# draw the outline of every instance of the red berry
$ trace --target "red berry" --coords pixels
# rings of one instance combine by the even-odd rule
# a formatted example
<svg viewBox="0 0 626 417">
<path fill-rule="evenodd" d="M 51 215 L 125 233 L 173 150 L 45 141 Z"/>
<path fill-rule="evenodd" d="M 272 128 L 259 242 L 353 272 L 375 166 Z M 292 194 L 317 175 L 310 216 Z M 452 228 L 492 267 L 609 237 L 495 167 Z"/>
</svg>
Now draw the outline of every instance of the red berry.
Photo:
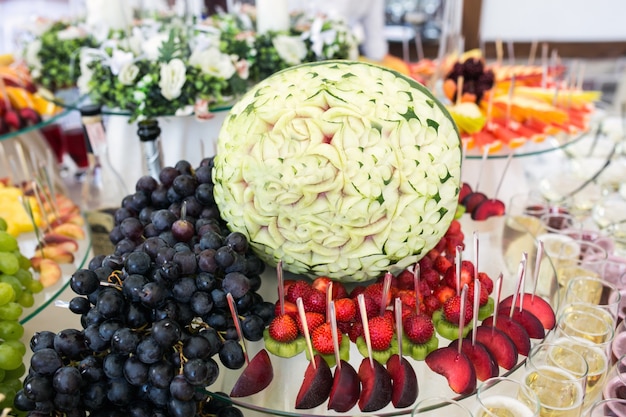
<svg viewBox="0 0 626 417">
<path fill-rule="evenodd" d="M 311 288 L 311 289 L 306 295 L 303 299 L 303 303 L 305 311 L 309 311 L 324 314 L 326 313 L 326 295 L 320 291 Z"/>
<path fill-rule="evenodd" d="M 424 298 L 424 304 L 423 302 L 424 309 L 424 313 L 430 316 L 432 316 L 433 312 L 437 310 L 441 307 L 441 303 L 437 296 L 433 295 L 428 295 L 428 296 Z"/>
<path fill-rule="evenodd" d="M 311 290 L 311 286 L 309 283 L 302 280 L 298 280 L 290 285 L 287 289 L 285 296 L 285 300 L 294 303 L 296 303 L 297 298 L 301 298 L 304 300 L 306 296 Z"/>
<path fill-rule="evenodd" d="M 426 282 L 429 286 L 431 290 L 439 286 L 440 281 L 440 277 L 439 273 L 435 270 L 431 268 L 432 269 L 422 269 L 420 272 L 420 281 Z"/>
<path fill-rule="evenodd" d="M 390 320 L 385 317 L 378 316 L 371 318 L 368 322 L 371 342 L 373 350 L 379 350 L 377 351 L 387 350 L 390 346 L 391 341 L 394 335 L 394 329 Z"/>
<path fill-rule="evenodd" d="M 383 300 L 383 290 L 384 284 L 381 282 L 376 282 L 366 287 L 364 294 L 367 298 L 369 296 L 377 305 L 379 310 L 384 305 L 385 307 L 389 305 L 391 301 L 391 292 L 388 293 L 385 300 Z"/>
<path fill-rule="evenodd" d="M 314 312 L 305 312 L 305 316 L 306 318 L 309 335 L 311 334 L 313 330 L 325 322 L 325 317 L 323 314 Z M 304 334 L 303 328 L 303 324 L 298 315 L 297 324 L 300 334 Z"/>
<path fill-rule="evenodd" d="M 403 328 L 406 335 L 413 343 L 422 344 L 427 342 L 433 335 L 435 330 L 431 318 L 425 314 L 411 314 L 403 320 Z"/>
<path fill-rule="evenodd" d="M 441 256 L 441 255 L 434 259 L 434 261 L 433 266 L 435 270 L 441 274 L 445 274 L 448 269 L 454 265 L 444 256 Z"/>
<path fill-rule="evenodd" d="M 421 259 L 420 258 L 419 264 L 422 272 L 429 269 L 432 269 L 433 265 L 432 259 L 426 256 Z"/>
<path fill-rule="evenodd" d="M 333 342 L 332 331 L 330 323 L 324 323 L 316 328 L 313 332 L 311 338 L 312 344 L 315 349 L 319 352 L 323 354 L 330 354 L 334 353 L 334 346 Z M 341 343 L 342 335 L 338 330 L 337 335 L 339 343 Z"/>
<path fill-rule="evenodd" d="M 489 277 L 487 273 L 483 272 L 479 272 L 478 274 L 478 278 L 481 283 L 481 286 L 486 290 L 488 294 L 491 294 L 493 290 L 494 285 L 493 280 Z"/>
<path fill-rule="evenodd" d="M 444 302 L 442 309 L 444 317 L 448 321 L 458 326 L 460 322 L 461 308 L 461 297 L 456 295 L 455 295 Z M 472 319 L 473 315 L 471 303 L 466 302 L 464 316 L 464 324 L 469 323 Z"/>
<path fill-rule="evenodd" d="M 284 310 L 285 314 L 292 316 L 294 319 L 298 317 L 298 312 L 296 304 L 291 302 L 285 301 L 284 304 Z M 275 306 L 274 315 L 277 316 L 281 315 L 280 307 L 280 303 L 276 302 Z"/>
<path fill-rule="evenodd" d="M 276 316 L 271 322 L 268 330 L 270 337 L 277 341 L 284 343 L 292 342 L 294 340 L 298 337 L 298 327 L 296 321 L 292 316 L 286 314 Z"/>
<path fill-rule="evenodd" d="M 449 298 L 455 295 L 456 295 L 456 290 L 442 283 L 442 284 L 433 290 L 433 295 L 435 295 L 438 299 L 441 304 L 442 304 Z"/>
<path fill-rule="evenodd" d="M 347 298 L 342 298 L 334 300 L 336 316 L 337 322 L 349 322 L 355 320 L 356 316 L 357 308 L 355 303 L 353 299 Z"/>
</svg>

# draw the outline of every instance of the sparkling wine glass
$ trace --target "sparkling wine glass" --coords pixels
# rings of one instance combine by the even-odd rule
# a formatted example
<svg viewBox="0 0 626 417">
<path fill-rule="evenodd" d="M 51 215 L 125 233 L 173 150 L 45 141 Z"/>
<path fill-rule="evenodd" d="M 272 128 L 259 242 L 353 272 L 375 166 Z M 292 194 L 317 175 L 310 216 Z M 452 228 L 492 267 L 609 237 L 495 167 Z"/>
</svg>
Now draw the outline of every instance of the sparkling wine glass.
<svg viewBox="0 0 626 417">
<path fill-rule="evenodd" d="M 619 307 L 621 300 L 621 294 L 618 288 L 609 281 L 602 278 L 584 275 L 575 277 L 569 280 L 563 299 L 563 304 L 566 305 L 573 303 L 580 303 L 591 304 L 597 306 L 608 313 L 612 319 L 611 325 L 615 326 L 617 320 Z"/>
<path fill-rule="evenodd" d="M 608 371 L 610 360 L 610 348 L 614 334 L 613 326 L 607 323 L 604 318 L 587 311 L 577 311 L 573 310 L 560 314 L 554 334 L 549 339 L 554 343 L 573 349 L 582 355 L 586 360 L 588 367 L 585 389 L 584 409 L 588 408 L 591 404 L 599 398 Z"/>
<path fill-rule="evenodd" d="M 585 417 L 622 417 L 626 415 L 626 399 L 610 398 L 596 402 L 593 406 L 592 406 L 587 414 L 585 414 Z"/>
<path fill-rule="evenodd" d="M 540 411 L 540 403 L 537 394 L 527 386 L 516 380 L 504 377 L 494 377 L 486 380 L 478 387 L 476 398 L 478 404 L 478 408 L 474 413 L 474 417 L 500 417 L 504 416 L 515 417 L 525 417 L 538 416 Z"/>
<path fill-rule="evenodd" d="M 571 348 L 558 344 L 544 342 L 533 347 L 525 363 L 523 383 L 536 393 L 541 403 L 539 416 L 579 417 L 582 410 L 588 367 L 587 363 L 583 356 Z M 556 391 L 560 395 L 555 395 Z"/>
<path fill-rule="evenodd" d="M 616 398 L 626 401 L 626 355 L 622 355 L 615 362 L 608 373 L 603 389 L 603 399 Z M 619 408 L 621 409 L 621 415 L 626 415 L 626 404 Z"/>
</svg>

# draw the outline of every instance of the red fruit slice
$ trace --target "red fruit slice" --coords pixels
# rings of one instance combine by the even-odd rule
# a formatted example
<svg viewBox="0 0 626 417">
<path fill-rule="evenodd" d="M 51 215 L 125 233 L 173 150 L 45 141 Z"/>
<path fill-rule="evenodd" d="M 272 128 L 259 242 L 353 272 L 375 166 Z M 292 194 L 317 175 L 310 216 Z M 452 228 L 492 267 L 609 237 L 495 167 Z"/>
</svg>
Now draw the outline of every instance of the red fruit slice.
<svg viewBox="0 0 626 417">
<path fill-rule="evenodd" d="M 477 341 L 473 345 L 470 338 L 464 338 L 461 348 L 462 352 L 465 353 L 470 360 L 474 367 L 477 379 L 482 381 L 499 375 L 499 367 L 494 357 L 484 345 Z M 458 350 L 458 339 L 454 339 L 449 345 L 449 347 Z"/>
<path fill-rule="evenodd" d="M 459 194 L 458 201 L 461 202 L 463 201 L 465 197 L 473 192 L 472 188 L 471 187 L 468 183 L 464 182 L 463 181 Z"/>
<path fill-rule="evenodd" d="M 462 204 L 466 207 L 466 212 L 471 213 L 476 209 L 476 207 L 484 201 L 487 200 L 487 196 L 481 192 L 472 192 L 467 196 L 463 199 Z"/>
<path fill-rule="evenodd" d="M 523 308 L 529 311 L 539 319 L 545 329 L 549 330 L 555 327 L 556 320 L 554 310 L 546 300 L 535 294 L 534 299 L 531 293 L 524 293 L 523 297 Z M 510 307 L 512 303 L 513 295 L 511 295 L 500 302 L 500 307 Z M 519 306 L 520 298 L 518 298 L 515 306 Z"/>
<path fill-rule="evenodd" d="M 313 361 L 309 363 L 305 372 L 304 379 L 296 398 L 295 409 L 308 409 L 316 407 L 323 403 L 328 398 L 333 382 L 333 378 L 332 373 L 326 361 L 319 355 L 315 355 Z"/>
<path fill-rule="evenodd" d="M 543 325 L 539 319 L 531 312 L 525 309 L 521 310 L 515 308 L 511 317 L 515 321 L 524 327 L 531 339 L 543 339 L 545 336 L 545 330 Z M 510 306 L 508 307 L 500 307 L 498 313 L 500 315 L 510 315 Z"/>
<path fill-rule="evenodd" d="M 267 350 L 263 349 L 256 354 L 243 371 L 234 385 L 230 394 L 231 397 L 243 397 L 255 394 L 263 390 L 269 385 L 273 378 L 273 369 Z"/>
<path fill-rule="evenodd" d="M 495 216 L 500 216 L 504 215 L 505 211 L 505 204 L 500 200 L 491 198 L 483 201 L 471 212 L 471 217 L 473 220 L 482 221 Z"/>
<path fill-rule="evenodd" d="M 493 356 L 498 364 L 500 366 L 508 370 L 512 369 L 517 364 L 518 354 L 517 349 L 510 337 L 500 330 L 494 327 L 481 325 L 476 328 L 476 340 L 483 344 Z"/>
<path fill-rule="evenodd" d="M 453 349 L 449 347 L 444 347 L 431 352 L 425 359 L 426 363 L 432 371 L 442 375 L 446 378 L 451 389 L 458 394 L 470 394 L 476 389 L 476 376 L 474 367 L 467 356 L 463 352 L 459 353 L 457 349 Z"/>
<path fill-rule="evenodd" d="M 522 325 L 505 315 L 498 315 L 495 327 L 501 330 L 510 337 L 513 342 L 514 343 L 519 354 L 526 356 L 528 355 L 531 346 L 530 339 L 527 332 Z M 482 321 L 482 325 L 489 326 L 493 326 L 493 316 L 491 316 Z"/>
<path fill-rule="evenodd" d="M 386 364 L 387 369 L 391 377 L 392 383 L 392 393 L 391 402 L 395 408 L 405 408 L 411 406 L 416 400 L 419 391 L 417 378 L 414 370 L 410 363 L 403 357 L 401 357 L 397 354 L 393 354 L 389 359 Z"/>
<path fill-rule="evenodd" d="M 340 360 L 341 367 L 336 368 L 334 373 L 333 382 L 329 396 L 328 408 L 340 412 L 346 412 L 356 405 L 359 399 L 361 389 L 359 376 L 356 371 L 347 361 Z"/>
<path fill-rule="evenodd" d="M 364 358 L 359 367 L 358 375 L 362 385 L 358 404 L 361 411 L 366 412 L 370 412 L 379 410 L 389 404 L 392 398 L 392 381 L 387 369 L 376 360 L 370 361 L 369 358 Z"/>
</svg>

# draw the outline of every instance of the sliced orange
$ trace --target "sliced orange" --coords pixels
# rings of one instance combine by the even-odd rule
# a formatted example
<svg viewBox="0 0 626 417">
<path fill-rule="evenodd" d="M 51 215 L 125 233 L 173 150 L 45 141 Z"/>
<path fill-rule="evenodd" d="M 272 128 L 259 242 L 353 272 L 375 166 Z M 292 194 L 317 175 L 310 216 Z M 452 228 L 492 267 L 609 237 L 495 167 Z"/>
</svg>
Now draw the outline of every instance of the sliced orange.
<svg viewBox="0 0 626 417">
<path fill-rule="evenodd" d="M 23 88 L 19 87 L 6 86 L 6 91 L 10 102 L 13 107 L 18 109 L 25 108 L 35 108 L 35 105 L 32 94 Z"/>
</svg>

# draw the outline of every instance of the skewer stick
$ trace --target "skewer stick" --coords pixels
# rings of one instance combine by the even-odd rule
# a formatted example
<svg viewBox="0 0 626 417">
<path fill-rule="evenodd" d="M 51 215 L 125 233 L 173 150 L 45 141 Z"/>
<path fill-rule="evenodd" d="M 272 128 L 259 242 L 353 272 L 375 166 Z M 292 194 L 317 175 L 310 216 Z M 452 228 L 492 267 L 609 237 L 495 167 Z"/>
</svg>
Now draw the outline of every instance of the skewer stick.
<svg viewBox="0 0 626 417">
<path fill-rule="evenodd" d="M 502 41 L 501 39 L 497 39 L 495 44 L 496 50 L 496 63 L 497 67 L 501 67 L 502 66 L 503 56 L 503 48 Z"/>
<path fill-rule="evenodd" d="M 501 298 L 501 294 L 503 275 L 501 272 L 495 282 L 494 288 L 495 294 L 494 311 L 492 327 L 495 328 L 497 324 L 497 319 L 498 315 L 497 312 L 498 311 Z M 493 330 L 492 328 L 492 332 L 493 334 Z"/>
<path fill-rule="evenodd" d="M 494 194 L 494 199 L 497 199 L 497 197 L 503 184 L 506 172 L 507 172 L 511 162 L 515 153 L 515 149 L 511 149 L 507 157 L 504 168 Z"/>
<path fill-rule="evenodd" d="M 398 343 L 398 355 L 401 359 L 403 354 L 402 349 L 403 325 L 402 322 L 402 303 L 400 298 L 394 298 L 394 307 L 396 327 L 396 332 Z"/>
<path fill-rule="evenodd" d="M 277 263 L 276 269 L 278 286 L 280 314 L 283 315 L 285 314 L 285 292 L 283 275 L 282 264 L 282 260 Z"/>
<path fill-rule="evenodd" d="M 458 105 L 461 103 L 463 92 L 464 77 L 462 75 L 457 78 L 456 101 L 456 105 Z"/>
<path fill-rule="evenodd" d="M 372 368 L 374 366 L 373 362 L 371 342 L 368 319 L 367 318 L 367 312 L 364 298 L 364 294 L 359 294 L 357 298 L 359 306 L 360 312 L 363 328 L 363 333 L 367 348 L 369 360 Z"/>
<path fill-rule="evenodd" d="M 460 246 L 456 246 L 455 258 L 456 276 L 455 284 L 456 286 L 456 291 L 457 295 L 460 295 L 461 291 L 460 282 L 462 258 L 462 247 Z"/>
<path fill-rule="evenodd" d="M 416 314 L 420 314 L 421 291 L 420 286 L 420 282 L 421 268 L 419 263 L 416 263 L 413 270 L 414 286 L 416 301 Z"/>
<path fill-rule="evenodd" d="M 533 40 L 530 47 L 530 51 L 528 61 L 528 66 L 533 66 L 536 55 L 537 48 L 538 44 L 537 40 Z"/>
<path fill-rule="evenodd" d="M 489 146 L 485 146 L 484 150 L 483 148 L 483 153 L 480 166 L 479 169 L 478 176 L 474 190 L 474 191 L 478 191 L 481 180 L 481 179 L 489 152 L 490 148 Z"/>
<path fill-rule="evenodd" d="M 524 274 L 527 257 L 527 252 L 523 252 L 521 260 L 518 267 L 517 280 L 517 284 L 516 289 L 513 293 L 513 297 L 510 312 L 511 318 L 514 312 L 519 294 L 522 278 Z"/>
<path fill-rule="evenodd" d="M 544 244 L 542 240 L 538 240 L 537 250 L 535 264 L 533 287 L 532 292 L 531 301 L 534 301 L 534 299 L 536 292 L 539 279 L 540 270 L 543 258 L 544 252 Z"/>
<path fill-rule="evenodd" d="M 383 316 L 386 310 L 387 304 L 387 300 L 390 292 L 391 282 L 393 275 L 389 272 L 387 272 L 384 277 L 382 296 L 379 316 Z"/>
<path fill-rule="evenodd" d="M 249 364 L 248 350 L 246 344 L 243 334 L 236 306 L 234 299 L 230 292 L 226 294 L 229 307 L 233 320 L 236 330 L 238 337 L 242 344 L 244 356 L 246 364 Z"/>
<path fill-rule="evenodd" d="M 296 304 L 302 325 L 304 337 L 307 345 L 307 349 L 310 357 L 310 361 L 314 369 L 316 369 L 316 366 L 314 358 L 314 354 L 310 335 L 308 327 L 308 322 L 306 316 L 304 307 L 303 302 L 301 297 L 297 297 Z"/>
<path fill-rule="evenodd" d="M 463 332 L 465 324 L 465 315 L 468 287 L 466 283 L 461 291 L 460 312 L 459 322 L 458 343 L 458 354 L 461 354 L 462 348 L 463 336 Z"/>
<path fill-rule="evenodd" d="M 327 322 L 329 322 L 330 318 L 330 304 L 332 300 L 332 296 L 333 286 L 332 282 L 330 282 L 327 287 L 326 296 L 326 308 Z"/>
<path fill-rule="evenodd" d="M 511 66 L 515 65 L 515 64 L 514 44 L 512 40 L 508 40 L 510 41 L 507 41 L 507 51 L 508 53 L 509 63 Z"/>
<path fill-rule="evenodd" d="M 473 319 L 472 336 L 472 345 L 474 345 L 476 341 L 477 334 L 478 320 L 478 311 L 480 307 L 480 300 L 481 284 L 477 277 L 474 281 L 474 289 L 473 312 L 473 316 L 472 321 Z M 494 311 L 494 319 L 497 314 L 497 311 Z"/>
<path fill-rule="evenodd" d="M 337 325 L 336 314 L 335 306 L 334 301 L 331 301 L 329 310 L 330 312 L 330 321 L 332 337 L 337 370 L 341 370 L 341 359 L 339 349 L 339 345 Z"/>
</svg>

